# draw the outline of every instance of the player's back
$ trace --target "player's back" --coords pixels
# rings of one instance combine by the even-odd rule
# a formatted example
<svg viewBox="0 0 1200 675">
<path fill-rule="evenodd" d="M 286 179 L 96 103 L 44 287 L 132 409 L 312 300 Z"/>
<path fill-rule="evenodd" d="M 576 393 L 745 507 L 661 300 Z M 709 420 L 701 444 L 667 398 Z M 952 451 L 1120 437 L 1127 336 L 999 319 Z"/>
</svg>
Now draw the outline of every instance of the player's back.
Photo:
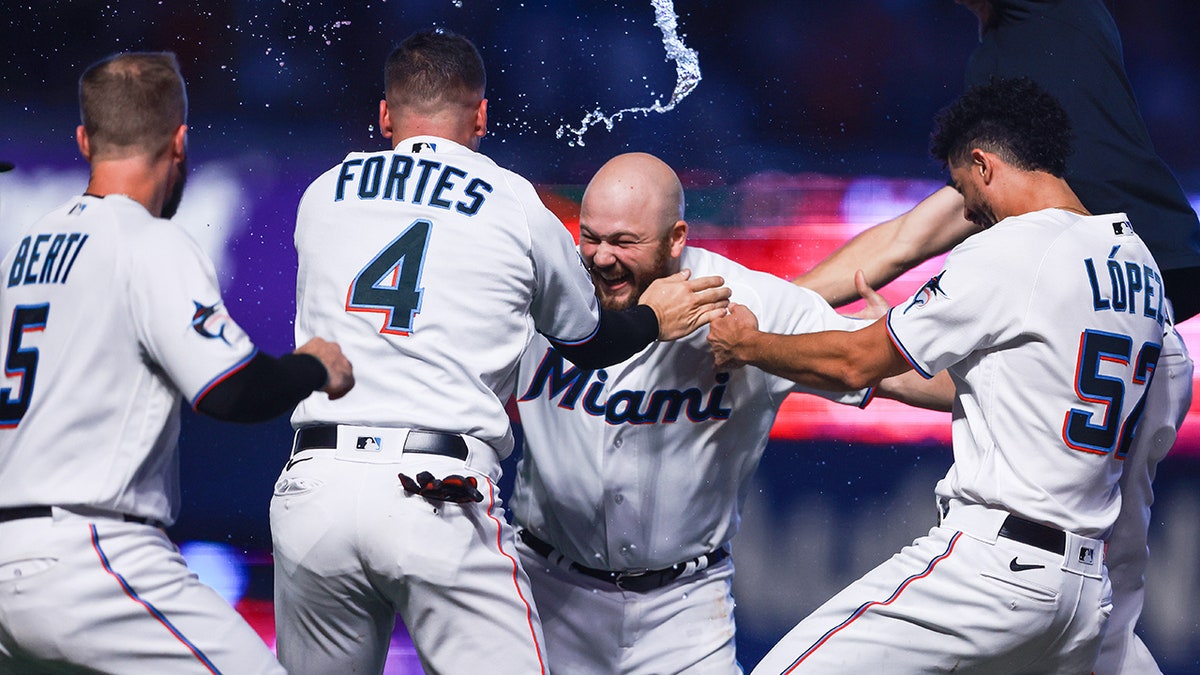
<svg viewBox="0 0 1200 675">
<path fill-rule="evenodd" d="M 540 201 L 530 183 L 478 153 L 445 139 L 420 137 L 403 140 L 394 152 L 354 153 L 313 182 L 302 199 L 297 217 L 296 244 L 299 256 L 296 333 L 298 342 L 318 334 L 338 342 L 355 367 L 356 389 L 337 402 L 316 396 L 299 405 L 293 423 L 330 422 L 464 432 L 495 444 L 503 455 L 511 444 L 511 433 L 503 407 L 515 384 L 516 363 L 537 328 L 564 342 L 585 339 L 595 328 L 596 306 L 590 281 L 565 229 Z"/>
<path fill-rule="evenodd" d="M 1000 223 L 963 244 L 996 261 L 997 274 L 990 277 L 994 300 L 979 311 L 995 333 L 951 372 L 967 373 L 959 385 L 961 414 L 970 424 L 970 433 L 955 423 L 956 464 L 949 477 L 963 491 L 990 504 L 1088 536 L 1101 537 L 1114 520 L 1120 504 L 1115 486 L 1162 343 L 1163 288 L 1157 263 L 1121 213 L 1084 217 L 1050 208 Z"/>
<path fill-rule="evenodd" d="M 0 326 L 5 342 L 6 379 L 0 401 L 0 506 L 51 505 L 83 505 L 168 520 L 177 499 L 177 460 L 174 452 L 179 394 L 162 372 L 148 365 L 130 303 L 149 288 L 136 286 L 127 266 L 155 255 L 162 241 L 187 239 L 168 223 L 151 217 L 141 205 L 121 195 L 75 198 L 39 220 L 4 258 L 5 285 L 0 295 Z"/>
</svg>

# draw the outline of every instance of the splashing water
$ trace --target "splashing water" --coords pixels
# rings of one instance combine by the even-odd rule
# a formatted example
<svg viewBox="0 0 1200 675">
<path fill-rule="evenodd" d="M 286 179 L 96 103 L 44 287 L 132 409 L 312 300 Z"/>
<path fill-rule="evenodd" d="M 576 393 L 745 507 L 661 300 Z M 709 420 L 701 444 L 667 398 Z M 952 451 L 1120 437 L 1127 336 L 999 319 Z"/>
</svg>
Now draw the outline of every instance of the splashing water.
<svg viewBox="0 0 1200 675">
<path fill-rule="evenodd" d="M 579 127 L 575 128 L 563 125 L 558 128 L 555 138 L 562 138 L 569 133 L 574 137 L 569 143 L 570 147 L 584 146 L 583 136 L 590 127 L 602 123 L 610 132 L 616 123 L 627 113 L 639 113 L 647 116 L 650 112 L 664 113 L 671 110 L 697 86 L 701 78 L 697 52 L 684 44 L 677 34 L 677 16 L 674 11 L 673 0 L 652 0 L 656 18 L 655 25 L 663 32 L 663 41 L 667 59 L 675 61 L 676 65 L 677 81 L 675 89 L 669 102 L 664 105 L 656 99 L 652 106 L 623 109 L 607 116 L 598 108 L 585 116 Z"/>
</svg>

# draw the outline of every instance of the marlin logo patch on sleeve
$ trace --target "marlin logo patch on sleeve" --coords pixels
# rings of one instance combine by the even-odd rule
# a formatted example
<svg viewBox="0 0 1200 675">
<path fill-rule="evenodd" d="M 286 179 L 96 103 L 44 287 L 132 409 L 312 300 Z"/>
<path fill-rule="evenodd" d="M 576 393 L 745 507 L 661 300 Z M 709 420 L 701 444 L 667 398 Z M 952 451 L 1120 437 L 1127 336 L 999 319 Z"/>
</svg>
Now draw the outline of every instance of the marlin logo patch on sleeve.
<svg viewBox="0 0 1200 675">
<path fill-rule="evenodd" d="M 225 336 L 225 330 L 229 317 L 220 307 L 220 302 L 211 305 L 207 305 L 194 301 L 195 308 L 191 324 L 196 333 L 208 339 L 219 339 L 227 344 L 231 344 Z"/>
<path fill-rule="evenodd" d="M 914 295 L 911 301 L 905 308 L 903 313 L 907 313 L 911 309 L 915 307 L 922 307 L 938 296 L 949 297 L 940 286 L 940 281 L 945 272 L 943 271 L 926 282 Z"/>
</svg>

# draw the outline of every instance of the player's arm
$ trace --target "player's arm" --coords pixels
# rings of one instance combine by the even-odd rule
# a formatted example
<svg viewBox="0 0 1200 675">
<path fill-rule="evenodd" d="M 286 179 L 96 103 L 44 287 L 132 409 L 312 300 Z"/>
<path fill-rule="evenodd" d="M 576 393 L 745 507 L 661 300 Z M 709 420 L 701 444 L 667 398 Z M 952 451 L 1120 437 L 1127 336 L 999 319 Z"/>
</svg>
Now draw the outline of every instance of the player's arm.
<svg viewBox="0 0 1200 675">
<path fill-rule="evenodd" d="M 719 275 L 690 279 L 690 271 L 655 280 L 642 295 L 638 305 L 622 311 L 601 310 L 598 328 L 589 340 L 577 343 L 565 343 L 550 339 L 555 349 L 574 364 L 585 369 L 596 369 L 622 362 L 637 353 L 656 340 L 674 340 L 687 335 L 725 313 L 730 292 Z"/>
<path fill-rule="evenodd" d="M 895 400 L 914 407 L 946 412 L 951 411 L 955 395 L 955 386 L 948 372 L 943 370 L 930 379 L 926 379 L 913 369 L 895 376 L 884 378 L 874 392 L 877 397 Z"/>
<path fill-rule="evenodd" d="M 827 331 L 807 334 L 785 335 L 759 331 L 756 316 L 744 305 L 731 306 L 729 315 L 712 321 L 708 338 L 718 369 L 749 365 L 809 387 L 834 391 L 861 389 L 878 385 L 883 379 L 911 370 L 911 366 L 893 346 L 884 321 L 878 321 L 858 331 Z"/>
<path fill-rule="evenodd" d="M 221 421 L 249 423 L 266 421 L 288 411 L 314 391 L 323 390 L 333 399 L 343 396 L 352 388 L 354 380 L 351 367 L 337 344 L 314 338 L 294 352 L 277 358 L 258 352 L 250 359 L 203 394 L 193 405 L 197 411 Z"/>
<path fill-rule="evenodd" d="M 813 289 L 834 306 L 840 306 L 860 298 L 854 283 L 855 271 L 862 269 L 866 275 L 866 281 L 874 287 L 879 288 L 926 259 L 944 253 L 979 229 L 963 217 L 963 197 L 955 190 L 947 185 L 927 197 L 907 212 L 893 219 L 879 224 L 859 234 L 809 271 L 793 280 L 796 284 Z"/>
</svg>

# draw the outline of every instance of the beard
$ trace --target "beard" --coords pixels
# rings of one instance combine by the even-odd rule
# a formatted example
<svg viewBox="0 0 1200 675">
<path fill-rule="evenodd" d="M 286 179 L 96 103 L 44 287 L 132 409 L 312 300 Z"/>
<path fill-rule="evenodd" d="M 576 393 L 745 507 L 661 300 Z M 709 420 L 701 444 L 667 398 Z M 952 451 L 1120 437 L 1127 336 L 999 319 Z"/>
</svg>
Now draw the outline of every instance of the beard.
<svg viewBox="0 0 1200 675">
<path fill-rule="evenodd" d="M 593 268 L 592 272 L 596 289 L 596 293 L 602 308 L 612 311 L 622 311 L 637 304 L 642 294 L 655 280 L 670 275 L 670 266 L 671 258 L 670 253 L 671 243 L 667 238 L 660 242 L 658 247 L 654 252 L 650 266 L 640 272 L 626 272 L 631 279 L 630 287 L 621 295 L 616 295 L 608 292 L 604 283 L 598 272 Z"/>
<path fill-rule="evenodd" d="M 180 205 L 187 179 L 188 168 L 186 156 L 180 162 L 178 170 L 178 177 L 171 189 L 163 205 L 160 217 L 166 219 L 171 219 L 176 213 Z"/>
</svg>

